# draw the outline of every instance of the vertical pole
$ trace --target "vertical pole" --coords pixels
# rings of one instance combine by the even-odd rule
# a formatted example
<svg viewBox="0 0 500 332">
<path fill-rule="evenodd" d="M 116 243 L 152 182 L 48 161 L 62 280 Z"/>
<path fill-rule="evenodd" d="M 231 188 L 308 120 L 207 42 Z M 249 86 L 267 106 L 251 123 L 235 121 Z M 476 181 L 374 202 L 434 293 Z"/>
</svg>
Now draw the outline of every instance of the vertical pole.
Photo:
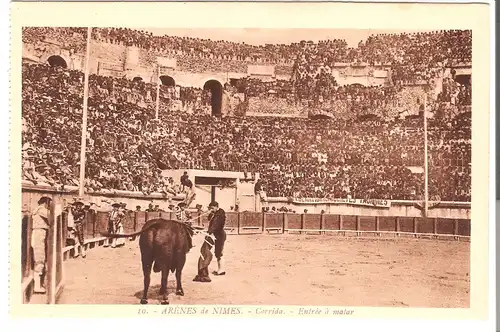
<svg viewBox="0 0 500 332">
<path fill-rule="evenodd" d="M 55 219 L 59 221 L 57 222 L 58 232 L 58 245 L 57 256 L 60 261 L 61 270 L 60 272 L 61 274 L 60 281 L 62 287 L 64 284 L 65 277 L 64 262 L 64 256 L 63 249 L 65 245 L 64 228 L 62 209 L 58 209 L 58 212 L 56 212 L 57 219 Z"/>
<path fill-rule="evenodd" d="M 90 58 L 90 45 L 92 28 L 90 26 L 87 31 L 87 41 L 86 58 L 84 84 L 83 108 L 82 131 L 81 143 L 80 166 L 79 191 L 79 195 L 81 198 L 84 194 L 85 178 L 86 150 L 87 126 L 88 95 Z"/>
<path fill-rule="evenodd" d="M 55 304 L 56 300 L 56 291 L 57 287 L 56 280 L 57 266 L 56 262 L 57 240 L 57 223 L 55 215 L 55 205 L 52 200 L 50 204 L 49 221 L 49 239 L 48 244 L 51 248 L 48 251 L 50 255 L 50 259 L 51 260 L 47 259 L 47 266 L 49 270 L 50 268 L 50 273 L 46 274 L 49 279 L 48 283 L 50 287 L 47 287 L 48 299 L 48 304 Z"/>
<path fill-rule="evenodd" d="M 264 212 L 262 212 L 262 233 L 265 233 L 267 226 L 267 214 Z"/>
<path fill-rule="evenodd" d="M 137 219 L 138 212 L 134 212 L 134 232 L 138 231 L 137 230 L 137 221 L 138 217 Z"/>
<path fill-rule="evenodd" d="M 258 194 L 254 193 L 254 211 L 257 212 L 258 212 L 257 205 L 257 195 Z"/>
<path fill-rule="evenodd" d="M 238 210 L 237 215 L 237 233 L 239 236 L 240 232 L 241 216 L 241 214 Z"/>
<path fill-rule="evenodd" d="M 424 178 L 425 183 L 424 188 L 425 192 L 424 213 L 424 217 L 428 217 L 428 147 L 427 126 L 427 95 L 425 95 L 424 100 L 424 113 L 423 111 L 424 119 L 424 168 L 425 180 Z"/>
<path fill-rule="evenodd" d="M 157 81 L 156 98 L 156 110 L 155 119 L 158 119 L 159 113 L 159 102 L 160 84 L 160 66 L 161 65 L 157 64 Z"/>
</svg>

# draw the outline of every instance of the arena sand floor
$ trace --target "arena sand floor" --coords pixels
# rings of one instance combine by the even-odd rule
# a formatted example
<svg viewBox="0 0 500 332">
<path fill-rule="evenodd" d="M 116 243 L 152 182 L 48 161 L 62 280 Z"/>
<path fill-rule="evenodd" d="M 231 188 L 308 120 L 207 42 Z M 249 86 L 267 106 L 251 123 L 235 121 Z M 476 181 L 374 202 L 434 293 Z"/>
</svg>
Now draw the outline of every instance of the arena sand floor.
<svg viewBox="0 0 500 332">
<path fill-rule="evenodd" d="M 227 276 L 212 276 L 212 283 L 199 283 L 191 281 L 196 274 L 200 246 L 203 239 L 200 234 L 195 237 L 196 247 L 189 253 L 182 277 L 185 297 L 175 295 L 175 275 L 170 272 L 168 286 L 170 304 L 255 305 L 301 305 L 416 307 L 469 308 L 470 280 L 469 276 L 470 242 L 406 238 L 382 239 L 318 235 L 288 235 L 229 235 L 226 243 L 225 254 Z M 66 285 L 59 304 L 139 304 L 142 293 L 143 281 L 138 240 L 127 241 L 126 246 L 115 249 L 100 247 L 90 250 L 86 258 L 71 259 L 65 263 Z M 149 304 L 159 304 L 160 273 L 153 273 L 149 295 Z M 215 257 L 212 262 L 210 272 L 216 267 Z"/>
</svg>

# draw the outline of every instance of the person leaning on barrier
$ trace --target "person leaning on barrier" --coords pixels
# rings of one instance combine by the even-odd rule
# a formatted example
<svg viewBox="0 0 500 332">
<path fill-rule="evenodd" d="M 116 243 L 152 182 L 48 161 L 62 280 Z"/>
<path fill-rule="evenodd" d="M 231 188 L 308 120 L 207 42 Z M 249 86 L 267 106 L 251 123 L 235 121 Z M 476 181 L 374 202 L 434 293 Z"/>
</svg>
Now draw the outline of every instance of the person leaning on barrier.
<svg viewBox="0 0 500 332">
<path fill-rule="evenodd" d="M 214 235 L 215 239 L 215 250 L 214 254 L 217 259 L 218 270 L 213 272 L 214 275 L 221 276 L 226 274 L 224 267 L 223 256 L 223 252 L 224 246 L 226 239 L 226 233 L 224 229 L 226 218 L 225 211 L 219 207 L 218 202 L 214 201 L 207 206 L 211 212 L 209 215 L 209 222 L 208 235 Z"/>
<path fill-rule="evenodd" d="M 148 206 L 148 208 L 144 211 L 149 212 L 154 212 L 154 207 L 152 203 L 151 202 Z"/>
<path fill-rule="evenodd" d="M 186 203 L 182 202 L 180 202 L 175 209 L 175 215 L 177 220 L 187 224 L 192 225 L 191 214 L 186 208 Z"/>
<path fill-rule="evenodd" d="M 178 221 L 190 225 L 188 226 L 192 226 L 191 213 L 187 210 L 186 209 L 186 205 L 184 202 L 180 202 L 175 208 L 175 216 L 177 220 Z M 190 249 L 194 247 L 196 246 L 192 243 L 192 239 L 190 239 Z"/>
<path fill-rule="evenodd" d="M 33 249 L 34 259 L 35 264 L 34 271 L 34 293 L 45 293 L 46 291 L 44 284 L 44 279 L 47 272 L 47 258 L 48 240 L 49 226 L 50 228 L 49 220 L 50 206 L 52 199 L 47 196 L 42 196 L 38 202 L 38 206 L 32 215 L 32 228 L 31 245 Z"/>
<path fill-rule="evenodd" d="M 71 211 L 73 218 L 74 226 L 73 230 L 75 237 L 75 257 L 77 257 L 81 254 L 82 258 L 86 258 L 86 254 L 84 244 L 84 240 L 83 225 L 86 217 L 86 213 L 84 209 L 84 204 L 83 200 L 78 199 L 73 202 L 71 209 Z"/>
</svg>

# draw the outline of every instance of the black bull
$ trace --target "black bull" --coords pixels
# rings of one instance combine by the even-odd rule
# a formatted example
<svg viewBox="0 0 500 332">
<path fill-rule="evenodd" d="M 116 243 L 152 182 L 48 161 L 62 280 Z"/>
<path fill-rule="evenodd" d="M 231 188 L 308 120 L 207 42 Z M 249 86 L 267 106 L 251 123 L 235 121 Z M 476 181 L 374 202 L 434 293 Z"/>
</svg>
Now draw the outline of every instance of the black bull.
<svg viewBox="0 0 500 332">
<path fill-rule="evenodd" d="M 101 233 L 103 236 L 113 238 L 126 238 L 140 235 L 139 241 L 144 279 L 144 289 L 141 304 L 148 304 L 147 296 L 151 275 L 151 269 L 153 266 L 153 272 L 162 272 L 160 293 L 163 297 L 162 304 L 168 304 L 167 284 L 169 271 L 175 272 L 177 285 L 176 290 L 177 295 L 183 296 L 184 294 L 181 282 L 181 274 L 186 261 L 186 255 L 191 248 L 194 231 L 192 227 L 186 224 L 172 220 L 158 218 L 147 221 L 140 231 L 130 234 L 115 234 Z"/>
</svg>

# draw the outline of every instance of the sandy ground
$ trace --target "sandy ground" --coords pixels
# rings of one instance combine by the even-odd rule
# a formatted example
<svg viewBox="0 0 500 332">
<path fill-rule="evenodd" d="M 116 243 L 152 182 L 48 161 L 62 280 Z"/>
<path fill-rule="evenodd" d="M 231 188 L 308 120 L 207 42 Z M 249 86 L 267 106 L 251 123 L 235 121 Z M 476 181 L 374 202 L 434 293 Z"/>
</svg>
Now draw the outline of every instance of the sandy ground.
<svg viewBox="0 0 500 332">
<path fill-rule="evenodd" d="M 175 295 L 175 275 L 169 274 L 168 289 L 170 304 L 304 305 L 415 307 L 469 307 L 470 280 L 469 276 L 470 246 L 468 242 L 415 239 L 370 239 L 307 235 L 240 235 L 228 236 L 225 251 L 227 276 L 212 276 L 212 283 L 199 283 L 191 281 L 197 272 L 197 261 L 202 238 L 199 234 L 195 239 L 196 247 L 189 253 L 182 277 L 185 297 Z M 142 293 L 143 281 L 138 240 L 132 242 L 127 240 L 125 247 L 115 249 L 100 247 L 92 249 L 85 259 L 71 259 L 65 263 L 66 286 L 59 304 L 138 304 Z M 160 273 L 152 274 L 149 296 L 149 304 L 159 303 Z M 214 257 L 210 271 L 216 268 L 216 262 Z"/>
</svg>

